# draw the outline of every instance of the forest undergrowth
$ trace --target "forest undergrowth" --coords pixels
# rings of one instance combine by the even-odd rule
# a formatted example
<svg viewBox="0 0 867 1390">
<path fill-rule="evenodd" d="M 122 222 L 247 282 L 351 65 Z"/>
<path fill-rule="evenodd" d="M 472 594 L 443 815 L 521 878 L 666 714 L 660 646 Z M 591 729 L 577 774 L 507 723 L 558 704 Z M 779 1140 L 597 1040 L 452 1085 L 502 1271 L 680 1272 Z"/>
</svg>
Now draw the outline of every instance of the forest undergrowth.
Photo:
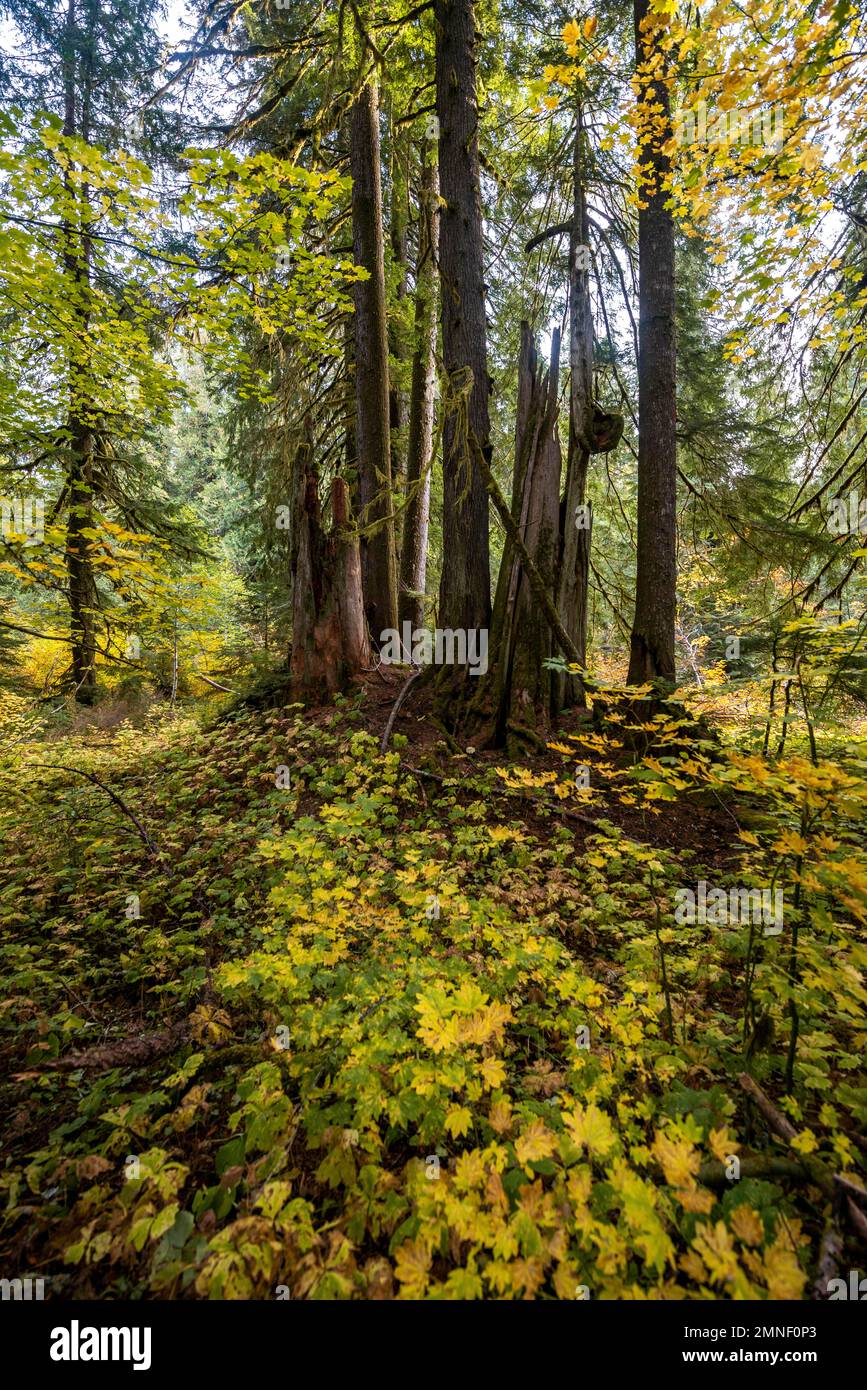
<svg viewBox="0 0 867 1390">
<path fill-rule="evenodd" d="M 517 757 L 446 744 L 428 716 L 424 691 L 405 703 L 384 753 L 381 738 L 400 683 L 393 669 L 325 709 L 239 707 L 182 714 L 161 706 L 142 723 L 45 737 L 8 708 L 0 780 L 3 1095 L 2 1244 L 5 1264 L 46 1278 L 47 1297 L 798 1299 L 856 1260 L 867 1227 L 864 1052 L 867 886 L 865 746 L 855 736 L 763 754 L 757 730 L 730 720 L 723 740 L 696 738 L 679 705 L 634 725 L 597 691 L 602 718 L 573 720 L 542 748 Z M 782 895 L 783 917 L 732 914 L 744 886 Z M 704 904 L 695 921 L 683 920 L 686 901 Z"/>
</svg>

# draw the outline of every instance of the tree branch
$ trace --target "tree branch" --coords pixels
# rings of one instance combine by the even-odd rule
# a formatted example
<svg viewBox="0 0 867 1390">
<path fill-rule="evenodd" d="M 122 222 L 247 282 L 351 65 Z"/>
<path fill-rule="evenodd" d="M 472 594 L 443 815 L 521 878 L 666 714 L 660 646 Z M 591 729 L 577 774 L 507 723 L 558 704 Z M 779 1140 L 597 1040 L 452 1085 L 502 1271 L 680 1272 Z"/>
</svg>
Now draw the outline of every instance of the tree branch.
<svg viewBox="0 0 867 1390">
<path fill-rule="evenodd" d="M 159 850 L 139 820 L 118 794 L 104 784 L 92 774 L 81 769 L 67 765 L 37 764 L 31 765 L 40 768 L 69 772 L 82 776 L 107 794 L 111 799 L 132 822 L 152 855 L 158 854 Z"/>
</svg>

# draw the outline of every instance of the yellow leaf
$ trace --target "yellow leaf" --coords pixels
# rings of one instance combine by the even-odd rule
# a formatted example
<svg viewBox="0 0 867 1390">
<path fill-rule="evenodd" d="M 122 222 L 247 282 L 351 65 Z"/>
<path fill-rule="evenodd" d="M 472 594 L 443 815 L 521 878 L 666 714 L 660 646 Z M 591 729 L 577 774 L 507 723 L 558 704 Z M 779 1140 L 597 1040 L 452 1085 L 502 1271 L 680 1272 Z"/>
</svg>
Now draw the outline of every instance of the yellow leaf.
<svg viewBox="0 0 867 1390">
<path fill-rule="evenodd" d="M 700 1165 L 700 1155 L 691 1141 L 660 1132 L 656 1137 L 652 1149 L 663 1170 L 667 1182 L 676 1188 L 695 1187 L 695 1177 Z"/>
<path fill-rule="evenodd" d="M 721 1283 L 734 1278 L 738 1272 L 738 1264 L 730 1233 L 720 1220 L 713 1226 L 703 1224 L 698 1226 L 694 1243 L 695 1248 L 706 1265 L 713 1280 Z"/>
<path fill-rule="evenodd" d="M 450 1109 L 445 1118 L 445 1128 L 453 1137 L 457 1138 L 469 1132 L 472 1121 L 472 1115 L 468 1108 L 461 1106 L 455 1106 Z"/>
<path fill-rule="evenodd" d="M 796 832 L 792 830 L 785 830 L 773 846 L 774 850 L 781 853 L 792 853 L 803 856 L 808 847 L 807 842 Z"/>
<path fill-rule="evenodd" d="M 505 1066 L 502 1059 L 490 1057 L 485 1059 L 482 1064 L 480 1070 L 487 1089 L 494 1089 L 502 1085 L 506 1075 Z"/>
<path fill-rule="evenodd" d="M 512 1112 L 510 1103 L 506 1100 L 498 1100 L 491 1108 L 488 1117 L 488 1122 L 497 1134 L 506 1135 L 512 1127 Z"/>
<path fill-rule="evenodd" d="M 703 1188 L 695 1187 L 691 1189 L 683 1189 L 676 1192 L 677 1199 L 686 1211 L 704 1215 L 709 1214 L 715 1204 L 716 1198 L 712 1192 Z"/>
<path fill-rule="evenodd" d="M 549 1157 L 555 1150 L 555 1142 L 554 1137 L 541 1120 L 534 1120 L 515 1143 L 515 1151 L 519 1162 L 523 1165 Z"/>
<path fill-rule="evenodd" d="M 427 1285 L 431 1259 L 430 1253 L 421 1241 L 407 1241 L 396 1252 L 395 1274 L 397 1278 L 405 1287 L 402 1291 L 411 1297 L 419 1297 L 423 1292 Z"/>
<path fill-rule="evenodd" d="M 478 1186 L 484 1181 L 486 1173 L 485 1163 L 479 1149 L 458 1156 L 455 1167 L 455 1187 L 461 1191 L 467 1191 Z"/>
<path fill-rule="evenodd" d="M 810 1154 L 818 1149 L 818 1142 L 813 1132 L 809 1129 L 806 1129 L 794 1137 L 791 1142 L 791 1147 L 802 1154 Z"/>
<path fill-rule="evenodd" d="M 746 1244 L 753 1246 L 761 1244 L 764 1234 L 763 1222 L 757 1212 L 750 1205 L 742 1204 L 735 1208 L 731 1218 L 731 1225 L 738 1238 Z"/>
<path fill-rule="evenodd" d="M 798 1300 L 802 1298 L 807 1277 L 799 1264 L 795 1252 L 787 1244 L 781 1243 L 773 1246 L 766 1254 L 764 1268 L 765 1279 L 770 1297 L 775 1300 Z"/>
<path fill-rule="evenodd" d="M 737 1152 L 739 1145 L 731 1136 L 726 1127 L 719 1129 L 711 1129 L 708 1138 L 708 1145 L 714 1156 L 722 1163 L 726 1163 L 730 1156 Z"/>
<path fill-rule="evenodd" d="M 564 1122 L 569 1133 L 575 1144 L 580 1148 L 586 1147 L 590 1154 L 603 1157 L 610 1152 L 616 1143 L 616 1137 L 609 1117 L 593 1103 L 585 1108 L 578 1102 L 571 1113 L 564 1115 Z"/>
</svg>

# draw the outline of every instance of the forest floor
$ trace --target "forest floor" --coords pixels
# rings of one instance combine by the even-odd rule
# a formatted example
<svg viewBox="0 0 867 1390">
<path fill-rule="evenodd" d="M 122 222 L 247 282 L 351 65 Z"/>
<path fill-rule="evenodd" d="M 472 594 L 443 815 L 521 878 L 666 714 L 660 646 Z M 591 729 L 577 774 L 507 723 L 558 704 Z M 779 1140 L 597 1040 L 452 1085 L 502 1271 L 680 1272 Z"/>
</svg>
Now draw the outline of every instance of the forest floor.
<svg viewBox="0 0 867 1390">
<path fill-rule="evenodd" d="M 429 695 L 421 689 L 403 705 L 385 755 L 379 744 L 402 679 L 389 670 L 325 710 L 236 708 L 219 714 L 156 712 L 141 726 L 22 738 L 0 764 L 0 948 L 5 1210 L 0 1231 L 3 1270 L 47 1278 L 48 1297 L 806 1298 L 864 1259 L 867 1087 L 864 1068 L 867 875 L 863 825 L 867 793 L 860 747 L 817 763 L 798 751 L 772 765 L 748 749 L 685 747 L 675 719 L 663 715 L 637 762 L 613 730 L 568 720 L 549 746 L 519 759 L 452 744 L 432 722 Z M 677 922 L 677 893 L 700 884 L 784 887 L 787 915 L 781 933 L 741 920 Z M 590 788 L 573 785 L 575 757 L 590 768 Z"/>
</svg>

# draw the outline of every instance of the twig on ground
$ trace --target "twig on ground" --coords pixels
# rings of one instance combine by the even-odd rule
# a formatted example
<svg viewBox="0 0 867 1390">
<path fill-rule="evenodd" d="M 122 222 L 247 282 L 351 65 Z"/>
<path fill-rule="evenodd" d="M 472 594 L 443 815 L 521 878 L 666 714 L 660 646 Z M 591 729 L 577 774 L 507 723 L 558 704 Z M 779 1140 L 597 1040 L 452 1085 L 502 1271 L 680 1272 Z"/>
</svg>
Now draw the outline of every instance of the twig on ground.
<svg viewBox="0 0 867 1390">
<path fill-rule="evenodd" d="M 383 734 L 380 746 L 380 753 L 385 755 L 397 715 L 412 685 L 422 673 L 420 667 L 413 670 L 403 685 L 393 706 Z"/>
<path fill-rule="evenodd" d="M 159 854 L 159 849 L 139 820 L 118 794 L 108 787 L 92 774 L 81 769 L 67 765 L 32 764 L 39 768 L 68 772 L 82 776 L 107 794 L 135 826 L 139 834 L 151 854 L 155 855 Z"/>
</svg>

